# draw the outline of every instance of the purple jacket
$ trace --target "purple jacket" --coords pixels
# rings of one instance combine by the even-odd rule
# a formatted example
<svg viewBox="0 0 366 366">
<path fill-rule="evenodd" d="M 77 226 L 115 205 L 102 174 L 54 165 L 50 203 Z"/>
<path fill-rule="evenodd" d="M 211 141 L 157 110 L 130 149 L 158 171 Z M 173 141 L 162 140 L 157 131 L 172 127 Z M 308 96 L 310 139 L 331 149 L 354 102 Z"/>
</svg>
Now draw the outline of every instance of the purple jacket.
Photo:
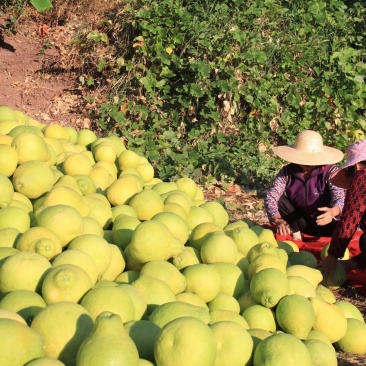
<svg viewBox="0 0 366 366">
<path fill-rule="evenodd" d="M 329 180 L 329 172 L 334 165 L 319 166 L 312 170 L 311 175 L 308 180 L 305 181 L 299 165 L 293 164 L 286 165 L 287 180 L 285 194 L 309 222 L 316 222 L 316 218 L 320 213 L 316 208 L 323 207 L 329 207 L 331 199 L 331 193 L 328 182 Z"/>
</svg>

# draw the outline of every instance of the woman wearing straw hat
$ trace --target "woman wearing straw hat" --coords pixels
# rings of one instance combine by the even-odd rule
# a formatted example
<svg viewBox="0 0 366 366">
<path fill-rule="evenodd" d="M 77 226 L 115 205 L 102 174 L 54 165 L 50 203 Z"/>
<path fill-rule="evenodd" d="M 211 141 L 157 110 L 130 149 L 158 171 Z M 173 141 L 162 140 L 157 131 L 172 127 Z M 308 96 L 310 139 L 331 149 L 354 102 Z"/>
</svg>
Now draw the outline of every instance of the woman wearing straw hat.
<svg viewBox="0 0 366 366">
<path fill-rule="evenodd" d="M 344 208 L 342 212 L 342 216 L 333 234 L 328 250 L 328 254 L 323 263 L 321 270 L 324 278 L 332 276 L 337 265 L 338 258 L 342 258 L 350 242 L 358 227 L 364 232 L 359 238 L 360 252 L 358 255 L 352 257 L 348 260 L 340 261 L 347 271 L 355 269 L 366 269 L 366 140 L 361 140 L 354 143 L 347 148 L 347 160 L 345 164 L 340 167 L 338 171 L 331 176 L 331 182 L 339 187 L 347 189 Z"/>
<path fill-rule="evenodd" d="M 283 235 L 291 234 L 293 239 L 302 240 L 301 233 L 316 236 L 332 236 L 338 218 L 343 208 L 345 193 L 344 189 L 337 187 L 330 182 L 330 176 L 338 169 L 335 164 L 341 160 L 344 154 L 337 149 L 323 145 L 323 139 L 319 133 L 311 130 L 304 130 L 297 135 L 293 145 L 279 146 L 272 148 L 275 154 L 289 163 L 280 169 L 267 192 L 265 200 L 265 207 L 270 223 L 276 226 L 276 233 Z"/>
</svg>

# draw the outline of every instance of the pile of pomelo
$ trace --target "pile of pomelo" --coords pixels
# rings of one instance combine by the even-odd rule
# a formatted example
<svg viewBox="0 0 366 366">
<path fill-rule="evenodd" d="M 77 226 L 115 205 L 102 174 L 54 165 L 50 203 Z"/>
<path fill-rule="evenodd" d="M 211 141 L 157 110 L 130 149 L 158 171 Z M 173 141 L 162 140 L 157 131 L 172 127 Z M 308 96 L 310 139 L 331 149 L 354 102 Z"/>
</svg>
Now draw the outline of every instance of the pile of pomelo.
<svg viewBox="0 0 366 366">
<path fill-rule="evenodd" d="M 43 124 L 17 110 L 1 105 L 0 115 L 0 365 L 34 365 L 98 366 L 109 365 L 207 366 L 280 365 L 337 365 L 336 350 L 366 354 L 366 325 L 359 309 L 349 302 L 337 300 L 330 289 L 322 285 L 322 277 L 315 257 L 309 252 L 300 252 L 294 243 L 276 241 L 272 231 L 247 220 L 229 221 L 228 213 L 220 203 L 205 201 L 202 191 L 190 177 L 184 177 L 166 183 L 154 177 L 154 168 L 145 158 L 126 148 L 117 136 L 98 137 L 93 131 L 52 124 Z M 344 279 L 341 267 L 337 281 Z"/>
</svg>

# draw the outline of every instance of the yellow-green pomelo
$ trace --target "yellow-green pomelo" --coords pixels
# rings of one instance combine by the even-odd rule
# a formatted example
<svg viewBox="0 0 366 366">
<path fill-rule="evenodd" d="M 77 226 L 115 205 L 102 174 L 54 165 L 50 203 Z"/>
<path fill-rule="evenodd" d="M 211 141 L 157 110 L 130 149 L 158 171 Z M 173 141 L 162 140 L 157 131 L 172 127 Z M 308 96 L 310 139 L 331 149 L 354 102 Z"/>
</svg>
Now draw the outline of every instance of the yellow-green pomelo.
<svg viewBox="0 0 366 366">
<path fill-rule="evenodd" d="M 126 168 L 119 173 L 118 178 L 125 177 L 123 176 L 128 176 L 132 175 L 133 176 L 137 179 L 138 179 L 141 184 L 144 185 L 145 182 L 144 181 L 141 175 L 138 171 L 137 169 L 133 168 Z"/>
<path fill-rule="evenodd" d="M 29 117 L 27 121 L 27 126 L 33 126 L 38 128 L 40 132 L 46 125 L 46 124 L 42 122 L 40 122 L 37 120 L 29 116 Z"/>
<path fill-rule="evenodd" d="M 8 293 L 1 299 L 0 304 L 0 309 L 6 309 L 15 312 L 21 316 L 27 323 L 29 325 L 32 323 L 33 319 L 39 311 L 47 306 L 46 302 L 44 300 L 41 295 L 36 292 L 29 290 L 16 290 Z"/>
<path fill-rule="evenodd" d="M 289 284 L 290 286 L 289 295 L 293 294 L 297 294 L 303 296 L 307 298 L 314 297 L 316 297 L 316 293 L 315 289 L 311 283 L 306 279 L 304 277 L 296 276 L 288 276 Z"/>
<path fill-rule="evenodd" d="M 86 234 L 75 237 L 69 244 L 68 249 L 74 249 L 83 251 L 91 256 L 95 262 L 97 266 L 98 272 L 98 276 L 101 277 L 111 264 L 112 257 L 112 253 L 110 245 L 103 237 L 97 235 L 89 234 Z"/>
<path fill-rule="evenodd" d="M 172 259 L 172 264 L 180 270 L 182 270 L 187 267 L 194 264 L 202 263 L 202 260 L 201 260 L 199 251 L 195 248 L 189 247 L 188 246 L 183 248 L 182 252 L 177 256 Z"/>
<path fill-rule="evenodd" d="M 53 172 L 50 167 L 45 164 L 44 162 L 35 160 L 31 160 L 23 163 L 18 166 L 14 172 L 12 179 L 14 190 L 24 195 L 30 199 L 34 199 L 38 198 L 51 190 L 54 184 L 54 176 Z"/>
<path fill-rule="evenodd" d="M 91 173 L 92 169 L 92 165 L 89 158 L 85 155 L 81 153 L 74 153 L 65 158 L 62 164 L 62 167 L 64 174 L 71 175 L 81 174 L 88 175 Z"/>
<path fill-rule="evenodd" d="M 184 208 L 180 205 L 176 203 L 172 202 L 168 203 L 164 203 L 164 212 L 170 212 L 176 214 L 181 217 L 185 222 L 187 218 L 187 213 Z"/>
<path fill-rule="evenodd" d="M 34 317 L 31 328 L 41 334 L 44 340 L 46 356 L 62 361 L 66 365 L 75 366 L 77 352 L 82 342 L 92 331 L 94 324 L 93 320 L 87 310 L 79 304 L 68 302 L 59 302 L 61 303 L 52 304 L 43 309 Z"/>
<path fill-rule="evenodd" d="M 109 244 L 112 255 L 110 264 L 106 270 L 101 276 L 101 280 L 108 280 L 113 281 L 118 275 L 122 273 L 126 266 L 125 258 L 124 257 L 123 252 L 117 245 L 113 244 Z"/>
<path fill-rule="evenodd" d="M 54 187 L 66 187 L 72 189 L 79 194 L 81 194 L 81 192 L 78 186 L 77 181 L 74 176 L 68 175 L 64 175 L 63 173 L 62 177 L 60 177 L 54 185 Z"/>
<path fill-rule="evenodd" d="M 190 365 L 213 366 L 216 356 L 216 348 L 215 339 L 209 326 L 197 318 L 191 317 L 182 317 L 174 320 L 165 325 L 162 329 L 157 338 L 155 343 L 154 354 L 156 363 L 160 366 L 169 366 L 173 365 L 177 366 Z"/>
<path fill-rule="evenodd" d="M 182 177 L 178 179 L 175 182 L 179 190 L 183 191 L 184 192 L 193 200 L 196 196 L 197 190 L 197 186 L 193 179 L 188 177 Z"/>
<path fill-rule="evenodd" d="M 205 324 L 209 324 L 210 320 L 210 314 L 209 309 L 183 302 L 177 301 L 171 301 L 163 304 L 155 308 L 149 317 L 149 321 L 157 325 L 161 328 L 171 321 L 178 318 L 185 317 L 194 317 L 199 319 L 205 323 Z"/>
<path fill-rule="evenodd" d="M 47 125 L 43 130 L 44 136 L 48 137 L 52 137 L 58 139 L 69 139 L 70 137 L 69 133 L 66 131 L 65 127 L 62 126 L 58 124 L 49 124 L 51 125 Z"/>
<path fill-rule="evenodd" d="M 328 288 L 321 284 L 319 284 L 315 289 L 316 296 L 315 297 L 319 299 L 321 299 L 329 303 L 334 303 L 336 302 L 336 298 L 334 293 Z"/>
<path fill-rule="evenodd" d="M 302 277 L 306 279 L 312 284 L 315 289 L 318 285 L 322 281 L 323 277 L 320 271 L 320 270 L 303 265 L 298 264 L 296 265 L 291 265 L 287 267 L 287 275 L 290 276 L 298 276 Z"/>
<path fill-rule="evenodd" d="M 235 312 L 239 314 L 240 310 L 240 306 L 236 298 L 231 295 L 224 293 L 219 293 L 213 300 L 208 303 L 208 307 L 210 311 L 215 310 L 229 310 Z"/>
<path fill-rule="evenodd" d="M 334 348 L 329 347 L 329 345 L 320 340 L 312 339 L 310 340 L 304 340 L 303 342 L 307 348 L 311 356 L 313 366 L 337 366 L 338 362 Z"/>
<path fill-rule="evenodd" d="M 108 187 L 106 193 L 108 199 L 112 205 L 112 206 L 116 206 L 125 204 L 136 194 L 142 191 L 142 185 L 136 177 L 129 175 L 117 179 Z"/>
<path fill-rule="evenodd" d="M 139 290 L 130 284 L 128 283 L 121 283 L 116 286 L 119 288 L 123 291 L 129 296 L 132 301 L 134 306 L 135 314 L 134 320 L 138 320 L 142 319 L 145 315 L 147 310 L 147 304 L 143 296 L 139 291 Z"/>
<path fill-rule="evenodd" d="M 117 245 L 124 250 L 129 243 L 130 245 L 132 238 L 133 234 L 136 228 L 141 222 L 138 218 L 125 214 L 119 214 L 115 219 L 113 223 L 112 230 L 112 237 L 113 243 Z"/>
<path fill-rule="evenodd" d="M 179 215 L 169 212 L 159 212 L 152 217 L 151 220 L 158 221 L 166 225 L 171 232 L 173 236 L 179 240 L 184 244 L 188 241 L 189 237 L 189 230 L 186 221 L 182 219 Z"/>
<path fill-rule="evenodd" d="M 1 363 L 4 365 L 21 366 L 34 359 L 45 355 L 44 348 L 44 342 L 40 334 L 26 325 L 12 319 L 0 318 L 0 343 Z"/>
<path fill-rule="evenodd" d="M 255 245 L 259 243 L 258 237 L 256 233 L 248 227 L 240 226 L 238 227 L 237 227 L 232 230 L 226 231 L 228 230 L 224 229 L 228 236 L 232 238 L 236 244 L 239 251 L 240 252 L 246 256 L 251 248 Z"/>
<path fill-rule="evenodd" d="M 243 273 L 240 268 L 235 265 L 231 263 L 225 262 L 215 262 L 208 265 L 215 270 L 218 274 L 220 278 L 220 288 L 219 292 L 227 294 L 232 296 L 236 298 L 239 296 L 243 289 L 245 282 L 245 278 Z"/>
<path fill-rule="evenodd" d="M 18 164 L 18 155 L 16 151 L 13 147 L 4 144 L 0 144 L 0 174 L 5 175 L 3 176 L 9 177 L 13 174 Z"/>
<path fill-rule="evenodd" d="M 151 181 L 145 183 L 144 188 L 145 189 L 151 189 L 155 184 L 163 182 L 160 178 L 154 177 L 154 178 L 150 180 Z M 0 141 L 1 139 L 1 134 L 0 136 Z"/>
<path fill-rule="evenodd" d="M 265 365 L 268 366 L 288 365 L 305 366 L 313 366 L 310 353 L 307 348 L 301 340 L 290 334 L 282 333 L 277 333 L 262 340 L 257 346 L 254 353 L 253 364 L 255 366 Z"/>
<path fill-rule="evenodd" d="M 255 231 L 255 232 L 259 237 L 259 235 L 265 228 L 265 227 L 258 224 L 255 224 L 250 226 L 253 231 Z"/>
<path fill-rule="evenodd" d="M 308 251 L 301 251 L 299 252 L 293 252 L 288 255 L 288 258 L 292 266 L 293 265 L 299 264 L 301 265 L 305 265 L 312 268 L 316 268 L 317 266 L 317 260 L 314 254 Z"/>
<path fill-rule="evenodd" d="M 109 141 L 103 141 L 95 146 L 95 148 L 91 151 L 93 151 L 93 155 L 96 162 L 104 161 L 105 162 L 114 163 L 117 157 L 117 154 L 116 149 L 113 143 Z"/>
<path fill-rule="evenodd" d="M 223 229 L 228 223 L 229 221 L 229 216 L 227 211 L 226 210 L 220 203 L 215 201 L 210 201 L 212 202 L 205 202 L 198 207 L 200 207 L 205 209 L 211 213 L 213 217 L 213 222 Z"/>
<path fill-rule="evenodd" d="M 108 243 L 113 244 L 115 243 L 113 243 L 112 234 L 112 230 L 110 229 L 104 229 L 103 232 L 103 236 L 105 240 L 107 240 Z M 89 218 L 93 220 L 95 219 Z"/>
<path fill-rule="evenodd" d="M 233 264 L 236 263 L 237 258 L 238 254 L 238 250 L 236 245 L 234 241 L 222 231 L 212 232 L 203 242 L 200 251 L 202 262 L 207 264 L 219 262 L 225 262 Z"/>
<path fill-rule="evenodd" d="M 83 251 L 75 249 L 68 248 L 68 249 L 64 251 L 55 257 L 52 261 L 52 266 L 54 267 L 65 264 L 71 264 L 76 265 L 80 267 L 85 270 L 89 277 L 93 286 L 96 283 L 98 278 L 98 269 L 96 264 L 93 258 L 87 253 Z"/>
<path fill-rule="evenodd" d="M 0 230 L 0 247 L 14 247 L 15 249 L 17 241 L 21 234 L 18 229 L 9 227 Z"/>
<path fill-rule="evenodd" d="M 322 331 L 332 343 L 339 341 L 346 334 L 347 328 L 347 320 L 344 314 L 338 307 L 333 304 L 328 303 L 322 300 L 315 298 L 311 298 L 310 301 L 313 306 L 315 314 L 315 320 L 312 328 Z"/>
<path fill-rule="evenodd" d="M 7 134 L 13 129 L 18 126 L 19 126 L 19 123 L 14 119 L 10 119 L 8 120 L 1 120 L 0 123 L 0 133 L 3 134 Z"/>
<path fill-rule="evenodd" d="M 173 190 L 162 194 L 162 198 L 163 198 L 165 204 L 174 203 L 180 205 L 185 211 L 187 215 L 190 211 L 191 207 L 193 207 L 193 203 L 189 196 L 184 192 L 177 190 Z"/>
<path fill-rule="evenodd" d="M 278 245 L 278 248 L 285 250 L 288 255 L 291 253 L 295 251 L 293 247 L 294 246 L 292 246 L 287 242 L 281 241 L 277 241 Z"/>
<path fill-rule="evenodd" d="M 8 134 L 9 135 L 14 138 L 18 136 L 19 135 L 23 135 L 26 133 L 34 134 L 39 137 L 43 138 L 45 136 L 44 135 L 42 131 L 42 127 L 28 124 L 29 125 L 19 125 L 13 128 Z"/>
<path fill-rule="evenodd" d="M 105 238 L 105 232 L 103 228 L 99 222 L 94 218 L 88 216 L 84 216 L 86 217 L 83 217 L 83 228 L 80 234 L 80 235 L 89 234 L 93 234 L 98 235 Z"/>
<path fill-rule="evenodd" d="M 230 321 L 222 321 L 209 325 L 213 333 L 217 349 L 215 361 L 212 365 L 217 366 L 239 366 L 248 364 L 249 360 L 250 360 L 253 348 L 253 341 L 248 331 L 238 324 Z"/>
<path fill-rule="evenodd" d="M 247 276 L 249 280 L 252 279 L 255 274 L 266 268 L 275 268 L 286 274 L 286 263 L 280 258 L 277 255 L 273 254 L 261 254 L 257 256 L 249 263 Z"/>
<path fill-rule="evenodd" d="M 26 364 L 25 366 L 65 366 L 65 364 L 59 360 L 48 357 L 42 357 L 35 359 Z"/>
<path fill-rule="evenodd" d="M 320 253 L 321 260 L 324 261 L 324 260 L 328 254 L 328 250 L 330 245 L 330 243 L 326 243 L 328 244 L 324 245 Z M 349 259 L 350 257 L 350 253 L 348 248 L 346 248 L 344 255 L 342 259 L 345 260 Z"/>
<path fill-rule="evenodd" d="M 98 315 L 105 311 L 109 311 L 119 315 L 124 323 L 135 320 L 135 311 L 134 304 L 129 295 L 117 285 L 118 286 L 96 286 L 85 295 L 81 302 L 81 304 L 89 313 L 94 320 L 98 317 Z"/>
<path fill-rule="evenodd" d="M 106 189 L 108 188 L 112 181 L 112 177 L 108 170 L 103 167 L 93 167 L 93 168 L 89 176 L 93 180 L 96 187 L 96 192 L 104 194 L 106 194 Z"/>
<path fill-rule="evenodd" d="M 201 248 L 206 239 L 213 233 L 216 232 L 224 233 L 223 231 L 217 224 L 213 223 L 205 222 L 207 223 L 202 223 L 196 226 L 191 232 L 189 239 L 189 245 L 199 250 L 201 250 Z"/>
<path fill-rule="evenodd" d="M 0 291 L 4 294 L 17 290 L 31 290 L 40 293 L 43 279 L 47 272 L 51 268 L 51 263 L 44 257 L 38 253 L 24 252 L 19 252 L 7 258 L 0 268 Z"/>
<path fill-rule="evenodd" d="M 140 164 L 140 158 L 138 154 L 131 150 L 127 150 L 122 151 L 117 158 L 118 165 L 120 170 L 126 169 L 129 168 L 137 168 Z"/>
<path fill-rule="evenodd" d="M 11 310 L 0 308 L 0 319 L 4 319 L 3 318 L 7 319 L 11 319 L 19 322 L 22 324 L 27 325 L 27 324 L 24 318 L 22 317 L 17 313 Z"/>
<path fill-rule="evenodd" d="M 81 214 L 74 208 L 70 206 L 62 204 L 59 204 L 54 206 L 46 206 L 42 208 L 36 212 L 36 221 L 38 226 L 45 227 L 54 232 L 58 236 L 61 241 L 63 247 L 69 243 L 81 233 L 83 228 L 83 220 Z"/>
<path fill-rule="evenodd" d="M 150 315 L 154 309 L 163 304 L 170 302 L 175 301 L 175 297 L 174 293 L 167 283 L 157 278 L 144 275 L 140 275 L 132 284 L 143 296 L 147 305 L 147 315 Z"/>
<path fill-rule="evenodd" d="M 55 186 L 47 193 L 43 203 L 46 206 L 67 205 L 74 208 L 79 212 L 81 216 L 87 216 L 89 212 L 89 208 L 88 207 L 83 199 L 83 195 L 72 188 L 65 185 L 58 185 L 60 186 Z"/>
<path fill-rule="evenodd" d="M 250 248 L 246 255 L 249 261 L 250 262 L 251 262 L 258 256 L 262 254 L 267 254 L 278 255 L 278 248 L 273 245 L 272 243 L 268 242 L 262 242 L 264 243 L 260 243 L 256 244 Z"/>
<path fill-rule="evenodd" d="M 30 210 L 28 206 L 23 202 L 18 200 L 13 199 L 10 203 L 9 207 L 17 207 L 22 209 L 30 215 L 33 214 L 33 210 Z"/>
<path fill-rule="evenodd" d="M 89 211 L 88 216 L 97 220 L 104 229 L 108 228 L 112 221 L 112 212 L 110 204 L 108 201 L 104 201 L 100 198 L 105 196 L 98 193 L 94 194 L 87 194 L 83 196 L 84 203 L 89 207 Z"/>
<path fill-rule="evenodd" d="M 275 332 L 277 328 L 276 320 L 274 311 L 269 308 L 259 304 L 253 304 L 245 309 L 242 314 L 243 318 L 247 321 L 250 329 L 262 329 L 266 330 L 270 332 Z"/>
<path fill-rule="evenodd" d="M 43 139 L 46 144 L 52 147 L 52 148 L 55 152 L 57 156 L 63 152 L 64 152 L 64 149 L 62 144 L 58 139 L 51 137 L 44 137 L 44 139 Z"/>
<path fill-rule="evenodd" d="M 247 330 L 249 329 L 249 326 L 246 320 L 239 314 L 235 312 L 230 310 L 217 309 L 215 310 L 211 310 L 210 313 L 210 324 L 213 324 L 224 321 L 229 321 L 234 322 L 238 324 L 242 327 Z"/>
<path fill-rule="evenodd" d="M 21 252 L 17 249 L 12 247 L 0 247 L 0 269 L 3 264 L 8 258 L 15 254 L 19 253 Z"/>
<path fill-rule="evenodd" d="M 217 270 L 212 266 L 207 264 L 200 263 L 198 264 L 194 264 L 184 268 L 182 272 L 186 279 L 186 292 L 190 292 L 196 294 L 206 302 L 206 303 L 212 301 L 218 294 L 220 290 L 221 286 L 221 279 L 219 274 Z"/>
<path fill-rule="evenodd" d="M 96 162 L 92 153 L 90 150 L 84 150 L 86 151 L 81 151 L 81 153 L 86 156 L 87 156 L 91 163 L 93 167 L 94 169 L 94 167 L 96 163 Z"/>
<path fill-rule="evenodd" d="M 248 329 L 248 333 L 251 335 L 253 342 L 253 344 L 252 359 L 256 348 L 261 341 L 272 335 L 272 334 L 273 333 L 263 329 Z"/>
<path fill-rule="evenodd" d="M 202 307 L 204 308 L 208 308 L 207 304 L 205 303 L 203 299 L 202 299 L 197 295 L 193 293 L 185 292 L 175 295 L 176 301 L 179 301 Z"/>
<path fill-rule="evenodd" d="M 142 163 L 137 166 L 136 169 L 142 177 L 145 183 L 150 182 L 154 177 L 154 167 L 149 163 Z"/>
<path fill-rule="evenodd" d="M 290 245 L 293 249 L 294 252 L 298 252 L 300 250 L 298 245 L 292 241 L 290 240 L 284 240 L 283 243 Z"/>
<path fill-rule="evenodd" d="M 60 240 L 56 234 L 51 230 L 44 227 L 36 226 L 30 228 L 23 233 L 21 235 L 18 239 L 16 244 L 16 248 L 22 251 L 34 252 L 39 254 L 50 260 L 51 260 L 62 251 L 62 244 Z"/>
<path fill-rule="evenodd" d="M 243 220 L 236 220 L 232 222 L 229 222 L 224 228 L 225 232 L 229 232 L 236 229 L 237 228 L 244 227 L 242 228 L 247 228 L 249 227 L 248 223 Z"/>
<path fill-rule="evenodd" d="M 363 322 L 365 322 L 365 321 L 361 312 L 352 302 L 344 300 L 338 300 L 333 304 L 336 306 L 341 310 L 346 317 L 347 318 L 352 318 L 357 319 Z"/>
<path fill-rule="evenodd" d="M 69 136 L 69 139 L 71 143 L 75 144 L 77 143 L 78 133 L 78 132 L 74 127 L 70 126 L 64 126 L 64 128 L 66 132 Z"/>
<path fill-rule="evenodd" d="M 134 281 L 138 279 L 140 275 L 140 271 L 136 271 L 138 270 L 130 269 L 132 270 L 127 270 L 123 271 L 120 275 L 118 275 L 114 281 L 114 282 L 121 283 L 125 283 L 130 284 Z"/>
<path fill-rule="evenodd" d="M 88 147 L 98 138 L 94 132 L 88 129 L 81 129 L 77 131 L 78 138 L 77 136 L 76 144 L 79 144 Z"/>
<path fill-rule="evenodd" d="M 357 354 L 366 354 L 366 324 L 362 321 L 357 319 L 351 318 L 347 318 L 347 329 L 345 335 L 341 339 L 336 342 L 336 347 L 342 351 Z"/>
<path fill-rule="evenodd" d="M 186 279 L 184 275 L 172 264 L 166 261 L 162 260 L 154 260 L 144 264 L 140 271 L 140 274 L 156 278 L 161 280 L 167 284 L 171 289 L 175 295 L 180 293 L 184 291 L 186 287 Z"/>
<path fill-rule="evenodd" d="M 331 288 L 337 289 L 345 283 L 347 279 L 347 274 L 343 265 L 338 261 L 336 265 L 335 272 L 334 270 L 333 276 L 329 276 L 322 282 L 324 286 Z"/>
<path fill-rule="evenodd" d="M 212 214 L 204 208 L 195 206 L 192 206 L 187 216 L 187 223 L 190 230 L 192 230 L 198 225 L 202 223 L 212 223 L 214 222 Z"/>
<path fill-rule="evenodd" d="M 258 237 L 259 243 L 268 242 L 269 242 L 275 246 L 276 247 L 278 247 L 278 244 L 273 232 L 271 229 L 268 229 L 264 228 L 263 231 L 262 229 L 258 235 L 257 233 Z"/>
<path fill-rule="evenodd" d="M 11 145 L 13 138 L 11 136 L 4 134 L 0 133 L 0 142 L 1 144 L 5 144 L 9 146 L 11 146 Z"/>
<path fill-rule="evenodd" d="M 117 135 L 113 134 L 109 134 L 107 137 L 107 141 L 111 141 L 114 146 L 116 150 L 117 155 L 118 157 L 121 153 L 121 152 L 126 150 L 126 148 L 124 142 L 123 137 L 118 137 Z"/>
<path fill-rule="evenodd" d="M 156 192 L 152 190 L 143 190 L 132 197 L 130 201 L 129 200 L 129 205 L 135 210 L 137 214 L 137 218 L 142 221 L 149 220 L 155 215 L 164 211 L 164 203 L 160 195 Z"/>
<path fill-rule="evenodd" d="M 0 230 L 7 228 L 12 228 L 16 229 L 19 233 L 23 233 L 30 228 L 31 220 L 30 214 L 22 208 L 15 206 L 9 206 L 1 209 L 0 212 Z"/>
<path fill-rule="evenodd" d="M 48 271 L 42 282 L 42 296 L 48 305 L 65 301 L 78 303 L 86 293 L 90 290 L 93 285 L 88 274 L 84 269 L 77 265 L 71 264 L 59 264 L 61 265 L 54 266 Z"/>
<path fill-rule="evenodd" d="M 250 285 L 250 291 L 255 300 L 264 306 L 271 308 L 277 305 L 280 300 L 289 293 L 289 283 L 286 274 L 275 268 L 266 268 L 261 271 L 255 274 L 251 280 Z"/>
<path fill-rule="evenodd" d="M 154 260 L 166 260 L 173 257 L 173 258 L 180 255 L 183 249 L 183 243 L 172 235 L 168 227 L 159 221 L 149 220 L 141 223 L 136 227 L 131 240 L 130 249 L 132 257 L 141 263 L 145 263 Z"/>
<path fill-rule="evenodd" d="M 1 105 L 0 108 L 0 121 L 12 119 L 10 120 L 17 120 L 17 117 L 14 109 L 10 107 L 3 105 Z"/>
<path fill-rule="evenodd" d="M 9 178 L 2 174 L 0 174 L 0 209 L 2 209 L 5 207 L 9 206 L 11 202 L 13 197 L 14 189 L 12 182 Z"/>
<path fill-rule="evenodd" d="M 43 138 L 33 133 L 23 133 L 14 137 L 13 141 L 11 146 L 15 149 L 18 155 L 18 164 L 33 160 L 37 160 L 43 162 L 47 161 L 49 154 L 46 143 L 43 140 Z"/>
<path fill-rule="evenodd" d="M 13 200 L 21 201 L 23 203 L 27 206 L 28 210 L 28 212 L 33 211 L 33 205 L 31 200 L 23 194 L 18 192 L 14 192 L 13 196 Z"/>
<path fill-rule="evenodd" d="M 253 305 L 260 305 L 258 304 L 260 303 L 255 300 L 250 292 L 250 290 L 239 295 L 238 299 L 237 299 L 240 306 L 240 313 L 242 313 L 248 308 Z"/>
<path fill-rule="evenodd" d="M 112 207 L 112 215 L 113 223 L 117 217 L 122 214 L 137 218 L 137 214 L 135 210 L 130 206 L 126 204 L 121 205 Z"/>
<path fill-rule="evenodd" d="M 30 118 L 30 116 L 23 112 L 19 110 L 14 110 L 14 112 L 16 116 L 17 120 L 19 124 L 27 124 Z"/>
<path fill-rule="evenodd" d="M 64 139 L 59 139 L 59 140 L 62 144 L 65 152 L 72 153 L 76 153 L 80 152 L 76 145 L 75 145 L 68 139 L 62 138 Z M 66 156 L 70 155 L 71 154 L 67 154 Z"/>
<path fill-rule="evenodd" d="M 135 344 L 125 330 L 123 322 L 120 316 L 111 312 L 107 311 L 99 315 L 96 319 L 94 329 L 92 332 L 82 343 L 77 354 L 76 364 L 80 366 L 88 366 L 92 364 L 96 364 L 102 366 L 107 366 L 112 364 L 138 366 L 139 364 L 139 358 L 138 351 Z"/>
<path fill-rule="evenodd" d="M 176 183 L 172 181 L 168 182 L 158 182 L 150 188 L 157 192 L 161 195 L 163 195 L 169 192 L 174 191 L 179 191 Z M 188 198 L 189 198 L 185 192 L 181 192 L 183 193 L 183 196 L 185 196 Z"/>
<path fill-rule="evenodd" d="M 149 361 L 154 362 L 154 345 L 161 328 L 155 324 L 149 321 L 145 320 L 140 320 L 136 321 L 132 321 L 124 324 L 125 329 L 127 333 L 136 345 L 139 355 L 140 359 L 142 358 Z"/>
<path fill-rule="evenodd" d="M 133 270 L 140 271 L 143 265 L 143 263 L 134 258 L 131 253 L 131 244 L 128 244 L 123 251 L 126 263 L 126 270 Z"/>
<path fill-rule="evenodd" d="M 278 323 L 282 330 L 297 337 L 302 340 L 307 339 L 309 333 L 313 326 L 315 319 L 315 314 L 314 309 L 310 301 L 306 298 L 297 294 L 291 294 L 293 295 L 288 295 L 282 298 L 277 305 L 276 310 L 276 318 Z"/>
<path fill-rule="evenodd" d="M 327 336 L 321 331 L 316 329 L 312 329 L 309 333 L 307 339 L 309 340 L 313 339 L 320 340 L 327 344 L 328 345 L 333 349 L 334 349 L 333 345 Z"/>
</svg>

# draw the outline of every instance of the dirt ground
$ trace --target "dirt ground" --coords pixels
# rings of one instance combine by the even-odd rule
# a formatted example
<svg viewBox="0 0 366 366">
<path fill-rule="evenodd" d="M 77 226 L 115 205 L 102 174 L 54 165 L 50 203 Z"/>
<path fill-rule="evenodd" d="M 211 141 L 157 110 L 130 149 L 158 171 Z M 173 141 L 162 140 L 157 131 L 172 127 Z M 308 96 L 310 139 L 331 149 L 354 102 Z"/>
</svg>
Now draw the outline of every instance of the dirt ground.
<svg viewBox="0 0 366 366">
<path fill-rule="evenodd" d="M 14 26 L 16 31 L 13 33 L 8 31 L 6 25 L 8 15 L 0 14 L 0 105 L 6 105 L 24 112 L 41 122 L 50 123 L 56 123 L 77 128 L 89 128 L 92 124 L 86 112 L 83 108 L 83 100 L 82 93 L 77 85 L 77 75 L 60 64 L 61 55 L 67 51 L 65 46 L 72 36 L 72 25 L 54 26 L 40 23 L 31 17 L 19 17 Z M 225 205 L 232 220 L 248 218 L 257 223 L 262 224 L 268 223 L 263 208 L 263 192 L 248 191 L 236 185 L 224 188 L 218 184 L 211 187 L 205 191 L 205 197 L 209 200 L 216 200 Z M 366 299 L 355 292 L 354 289 L 345 287 L 335 293 L 337 298 L 350 301 L 358 307 L 366 318 Z M 366 365 L 366 357 L 338 352 L 338 364 L 342 366 L 361 365 Z"/>
</svg>

